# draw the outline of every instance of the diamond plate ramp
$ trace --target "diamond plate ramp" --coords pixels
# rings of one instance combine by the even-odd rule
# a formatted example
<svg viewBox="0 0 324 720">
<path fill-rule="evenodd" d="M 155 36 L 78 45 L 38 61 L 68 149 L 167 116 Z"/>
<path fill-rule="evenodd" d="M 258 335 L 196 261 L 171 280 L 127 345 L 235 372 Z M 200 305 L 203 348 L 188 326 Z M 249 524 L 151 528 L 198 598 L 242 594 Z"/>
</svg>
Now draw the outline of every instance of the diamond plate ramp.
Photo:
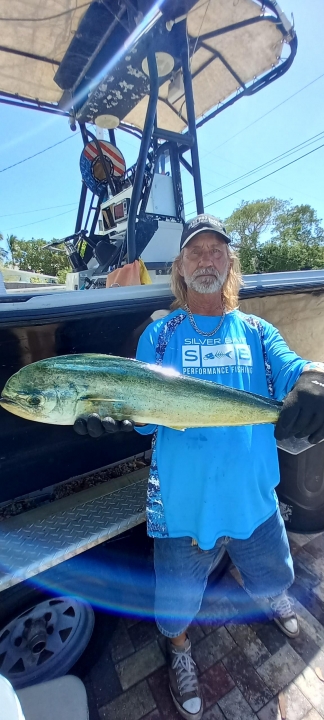
<svg viewBox="0 0 324 720">
<path fill-rule="evenodd" d="M 0 591 L 38 574 L 121 533 L 145 520 L 145 511 L 148 467 L 126 476 L 57 501 L 9 519 L 0 523 Z"/>
</svg>

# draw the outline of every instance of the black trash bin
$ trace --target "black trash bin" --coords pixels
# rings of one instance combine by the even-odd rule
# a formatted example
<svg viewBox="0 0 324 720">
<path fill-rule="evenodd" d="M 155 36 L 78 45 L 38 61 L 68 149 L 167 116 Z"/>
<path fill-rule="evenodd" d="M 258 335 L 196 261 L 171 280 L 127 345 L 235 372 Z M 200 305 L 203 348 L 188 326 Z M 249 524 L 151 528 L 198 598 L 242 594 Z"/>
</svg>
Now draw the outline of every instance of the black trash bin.
<svg viewBox="0 0 324 720">
<path fill-rule="evenodd" d="M 280 472 L 280 483 L 277 489 L 281 512 L 286 524 L 286 530 L 301 533 L 309 533 L 320 532 L 324 530 L 324 441 L 296 455 L 291 454 L 278 448 Z"/>
</svg>

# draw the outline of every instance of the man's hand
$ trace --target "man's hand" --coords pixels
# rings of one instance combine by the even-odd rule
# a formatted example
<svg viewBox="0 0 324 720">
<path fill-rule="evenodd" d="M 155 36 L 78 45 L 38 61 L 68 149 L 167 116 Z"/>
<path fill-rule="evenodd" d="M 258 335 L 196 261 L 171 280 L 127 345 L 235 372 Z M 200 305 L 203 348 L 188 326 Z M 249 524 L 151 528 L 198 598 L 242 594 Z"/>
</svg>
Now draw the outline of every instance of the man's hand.
<svg viewBox="0 0 324 720">
<path fill-rule="evenodd" d="M 299 378 L 291 391 L 286 397 L 283 403 L 283 407 L 275 429 L 275 438 L 278 440 L 283 440 L 293 436 L 297 438 L 302 438 L 307 437 L 310 443 L 315 444 L 324 439 L 324 372 L 313 370 L 309 370 L 303 372 Z"/>
<path fill-rule="evenodd" d="M 112 434 L 118 432 L 128 432 L 132 431 L 134 427 L 134 423 L 130 420 L 117 421 L 110 417 L 101 418 L 96 414 L 89 414 L 91 415 L 78 417 L 75 421 L 73 427 L 76 433 L 80 435 L 88 435 L 94 438 L 100 437 L 105 434 Z"/>
</svg>

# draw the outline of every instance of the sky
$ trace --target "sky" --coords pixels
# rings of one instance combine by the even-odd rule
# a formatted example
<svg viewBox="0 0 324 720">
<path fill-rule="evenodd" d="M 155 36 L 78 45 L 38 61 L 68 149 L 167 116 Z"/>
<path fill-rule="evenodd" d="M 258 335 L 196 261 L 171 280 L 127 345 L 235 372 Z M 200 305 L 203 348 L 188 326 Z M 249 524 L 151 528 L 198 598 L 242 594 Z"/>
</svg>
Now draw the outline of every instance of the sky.
<svg viewBox="0 0 324 720">
<path fill-rule="evenodd" d="M 243 98 L 201 128 L 198 133 L 205 210 L 225 220 L 242 200 L 251 201 L 272 196 L 299 204 L 306 203 L 315 208 L 320 218 L 324 218 L 323 170 L 324 164 L 324 147 L 275 174 L 243 190 L 245 185 L 261 178 L 267 173 L 324 143 L 324 135 L 307 147 L 248 178 L 236 180 L 240 176 L 324 131 L 324 65 L 323 42 L 324 0 L 282 0 L 281 6 L 290 20 L 293 15 L 298 41 L 298 51 L 293 65 L 284 76 L 252 97 Z M 0 115 L 2 142 L 0 149 L 0 231 L 4 237 L 12 233 L 23 239 L 40 238 L 48 240 L 73 233 L 81 186 L 79 166 L 82 143 L 80 133 L 71 133 L 67 119 L 31 110 L 0 105 Z M 127 166 L 132 165 L 137 159 L 138 143 L 130 135 L 117 131 L 117 143 L 125 157 Z M 183 182 L 186 217 L 195 215 L 193 184 L 187 173 L 183 173 Z M 6 168 L 63 140 L 61 144 L 11 169 Z M 214 191 L 232 180 L 237 181 L 228 187 Z M 1 247 L 7 247 L 4 239 Z"/>
</svg>

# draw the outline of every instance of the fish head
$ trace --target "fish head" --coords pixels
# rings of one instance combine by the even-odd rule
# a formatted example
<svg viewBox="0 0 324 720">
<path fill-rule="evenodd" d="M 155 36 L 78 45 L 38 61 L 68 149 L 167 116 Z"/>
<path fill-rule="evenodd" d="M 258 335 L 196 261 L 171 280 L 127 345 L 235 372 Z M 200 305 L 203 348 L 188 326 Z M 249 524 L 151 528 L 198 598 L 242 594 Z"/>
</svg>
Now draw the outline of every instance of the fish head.
<svg viewBox="0 0 324 720">
<path fill-rule="evenodd" d="M 44 423 L 57 424 L 64 424 L 61 417 L 63 413 L 62 400 L 62 394 L 59 388 L 55 386 L 48 374 L 45 367 L 41 370 L 34 372 L 33 364 L 23 368 L 9 378 L 0 396 L 0 406 L 13 414 L 25 419 Z"/>
</svg>

